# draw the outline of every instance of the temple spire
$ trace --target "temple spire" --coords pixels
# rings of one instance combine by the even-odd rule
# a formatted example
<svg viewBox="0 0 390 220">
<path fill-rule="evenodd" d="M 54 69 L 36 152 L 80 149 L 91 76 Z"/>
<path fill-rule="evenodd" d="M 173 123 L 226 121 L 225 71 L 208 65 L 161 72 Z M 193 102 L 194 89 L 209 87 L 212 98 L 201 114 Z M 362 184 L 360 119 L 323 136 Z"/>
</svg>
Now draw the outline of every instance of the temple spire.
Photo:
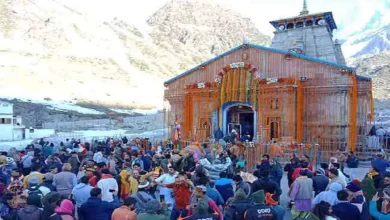
<svg viewBox="0 0 390 220">
<path fill-rule="evenodd" d="M 303 8 L 301 12 L 300 11 L 300 16 L 306 15 L 310 14 L 309 13 L 307 5 L 307 0 L 304 0 L 303 3 Z"/>
</svg>

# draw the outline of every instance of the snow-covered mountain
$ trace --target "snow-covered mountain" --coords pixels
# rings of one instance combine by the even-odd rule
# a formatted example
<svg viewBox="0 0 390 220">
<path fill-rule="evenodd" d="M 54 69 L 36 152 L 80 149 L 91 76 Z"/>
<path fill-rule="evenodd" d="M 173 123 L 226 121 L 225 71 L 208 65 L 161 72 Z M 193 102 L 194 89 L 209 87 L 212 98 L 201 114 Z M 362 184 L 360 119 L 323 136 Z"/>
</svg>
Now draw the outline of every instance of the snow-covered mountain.
<svg viewBox="0 0 390 220">
<path fill-rule="evenodd" d="M 388 108 L 390 108 L 390 89 L 388 85 L 390 84 L 390 18 L 389 13 L 385 13 L 390 9 L 377 9 L 370 19 L 366 21 L 364 27 L 360 30 L 348 36 L 343 43 L 343 51 L 348 60 L 348 64 L 357 68 L 357 73 L 371 77 L 373 81 L 374 98 L 381 101 L 381 106 L 385 107 L 387 102 Z"/>
<path fill-rule="evenodd" d="M 270 38 L 259 31 L 251 21 L 232 11 L 219 6 L 212 1 L 198 0 L 174 0 L 169 2 L 148 19 L 135 16 L 137 8 L 127 11 L 125 5 L 129 5 L 127 0 L 11 0 L 1 0 L 0 5 L 0 96 L 35 99 L 49 98 L 55 100 L 67 100 L 109 105 L 117 107 L 154 108 L 163 106 L 163 81 L 199 63 L 242 43 L 244 39 L 257 44 L 269 44 Z"/>
</svg>

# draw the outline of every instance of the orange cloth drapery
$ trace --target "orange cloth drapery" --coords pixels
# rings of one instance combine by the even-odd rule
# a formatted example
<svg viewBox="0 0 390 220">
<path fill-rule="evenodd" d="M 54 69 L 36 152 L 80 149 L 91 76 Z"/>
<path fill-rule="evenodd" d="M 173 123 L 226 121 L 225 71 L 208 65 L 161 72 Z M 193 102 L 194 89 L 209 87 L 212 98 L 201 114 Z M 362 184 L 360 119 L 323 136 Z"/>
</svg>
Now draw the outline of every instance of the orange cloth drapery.
<svg viewBox="0 0 390 220">
<path fill-rule="evenodd" d="M 298 143 L 300 143 L 302 142 L 303 132 L 302 133 L 303 125 L 303 104 L 304 99 L 303 94 L 302 82 L 301 81 L 297 81 L 297 114 L 297 119 L 296 135 L 296 139 Z"/>
<path fill-rule="evenodd" d="M 355 74 L 353 74 L 352 77 L 352 87 L 350 90 L 350 123 L 349 142 L 349 148 L 351 151 L 355 151 L 356 149 L 356 145 L 357 117 L 357 104 L 358 100 L 357 87 L 357 79 Z"/>
</svg>

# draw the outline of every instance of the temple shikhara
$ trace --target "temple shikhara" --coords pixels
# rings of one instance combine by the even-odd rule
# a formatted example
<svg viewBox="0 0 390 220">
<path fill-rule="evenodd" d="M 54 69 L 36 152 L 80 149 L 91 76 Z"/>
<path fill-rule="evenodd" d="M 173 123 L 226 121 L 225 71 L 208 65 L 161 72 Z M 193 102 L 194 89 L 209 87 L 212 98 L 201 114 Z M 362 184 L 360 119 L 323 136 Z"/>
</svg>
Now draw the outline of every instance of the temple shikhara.
<svg viewBox="0 0 390 220">
<path fill-rule="evenodd" d="M 298 16 L 269 22 L 275 28 L 274 37 L 270 47 L 245 43 L 189 70 L 165 82 L 166 118 L 173 139 L 179 139 L 185 141 L 206 141 L 214 138 L 215 133 L 227 135 L 235 131 L 241 136 L 249 133 L 255 143 L 278 142 L 301 144 L 315 144 L 329 151 L 334 151 L 341 147 L 355 151 L 364 145 L 364 137 L 368 132 L 369 124 L 373 119 L 372 79 L 356 74 L 353 68 L 345 66 L 345 61 L 339 42 L 333 40 L 333 31 L 337 28 L 332 12 L 310 14 L 305 3 L 302 11 Z"/>
</svg>

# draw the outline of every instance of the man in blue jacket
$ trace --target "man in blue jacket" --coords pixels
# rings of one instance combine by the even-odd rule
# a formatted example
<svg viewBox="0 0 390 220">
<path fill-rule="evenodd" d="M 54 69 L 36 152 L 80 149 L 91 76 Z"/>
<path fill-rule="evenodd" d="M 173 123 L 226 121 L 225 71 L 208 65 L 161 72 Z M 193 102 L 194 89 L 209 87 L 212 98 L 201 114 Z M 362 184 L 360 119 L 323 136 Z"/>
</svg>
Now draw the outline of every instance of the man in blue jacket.
<svg viewBox="0 0 390 220">
<path fill-rule="evenodd" d="M 379 170 L 380 175 L 383 177 L 386 171 L 386 168 L 389 167 L 390 167 L 390 162 L 383 158 L 383 154 L 382 153 L 378 153 L 376 156 L 376 159 L 371 162 L 371 165 Z"/>
<path fill-rule="evenodd" d="M 81 219 L 86 220 L 109 220 L 111 219 L 111 215 L 114 209 L 119 207 L 113 203 L 105 202 L 107 201 L 102 201 L 101 197 L 102 195 L 102 190 L 99 188 L 93 188 L 90 193 L 90 198 L 88 199 L 86 203 L 82 204 L 80 208 L 80 215 Z"/>
<path fill-rule="evenodd" d="M 233 187 L 234 183 L 232 179 L 228 179 L 227 177 L 227 173 L 225 172 L 221 172 L 219 175 L 220 179 L 215 182 L 215 187 L 222 197 L 224 201 L 226 201 L 230 198 L 234 196 L 234 192 Z"/>
</svg>

